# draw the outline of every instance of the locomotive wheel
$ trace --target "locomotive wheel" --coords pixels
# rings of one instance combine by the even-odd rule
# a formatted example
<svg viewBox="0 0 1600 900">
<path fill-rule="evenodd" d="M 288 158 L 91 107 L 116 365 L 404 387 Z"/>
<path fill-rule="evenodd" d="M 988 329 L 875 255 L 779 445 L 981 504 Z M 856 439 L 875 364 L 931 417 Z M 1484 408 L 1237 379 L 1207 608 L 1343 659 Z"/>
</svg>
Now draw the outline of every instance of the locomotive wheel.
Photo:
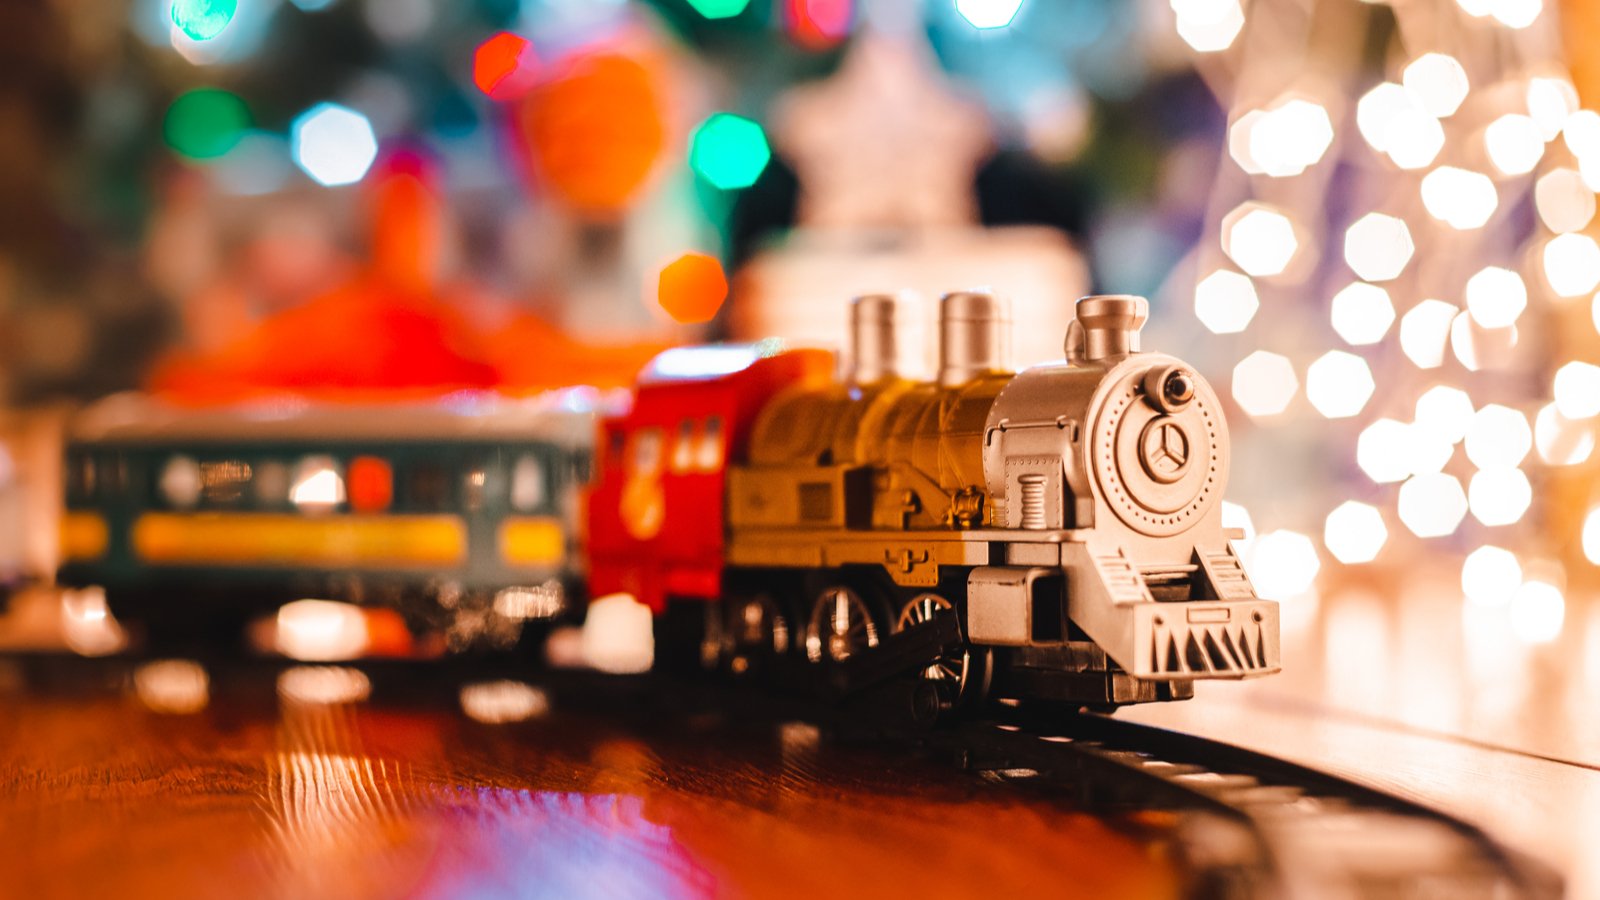
<svg viewBox="0 0 1600 900">
<path fill-rule="evenodd" d="M 842 585 L 833 585 L 820 592 L 813 604 L 805 635 L 806 657 L 813 663 L 840 663 L 877 646 L 882 635 L 868 604 L 856 590 Z"/>
<path fill-rule="evenodd" d="M 974 651 L 963 644 L 946 648 L 937 659 L 919 674 L 919 678 L 935 687 L 942 708 L 948 709 L 977 702 L 986 693 L 989 670 L 989 656 L 987 651 Z M 902 607 L 895 623 L 896 632 L 927 622 L 937 614 L 955 609 L 950 600 L 936 593 L 926 592 L 913 597 Z"/>
<path fill-rule="evenodd" d="M 727 667 L 734 676 L 742 676 L 766 666 L 789 651 L 791 639 L 788 623 L 772 596 L 764 592 L 735 598 L 727 607 L 723 633 Z"/>
</svg>

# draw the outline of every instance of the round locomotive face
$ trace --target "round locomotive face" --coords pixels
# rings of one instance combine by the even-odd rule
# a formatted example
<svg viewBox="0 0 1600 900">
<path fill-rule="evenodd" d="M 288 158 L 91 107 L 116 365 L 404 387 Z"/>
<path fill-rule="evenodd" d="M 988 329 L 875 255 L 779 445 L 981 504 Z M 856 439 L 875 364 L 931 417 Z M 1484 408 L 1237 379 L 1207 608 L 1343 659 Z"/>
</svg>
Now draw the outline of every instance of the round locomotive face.
<svg viewBox="0 0 1600 900">
<path fill-rule="evenodd" d="M 1091 402 L 1086 421 L 1093 422 L 1089 441 L 1085 444 L 1086 463 L 1105 502 L 1125 525 L 1152 538 L 1180 534 L 1197 524 L 1221 499 L 1227 472 L 1227 434 L 1218 399 L 1208 383 L 1194 369 L 1176 359 L 1158 354 L 1136 354 L 1109 370 Z"/>
</svg>

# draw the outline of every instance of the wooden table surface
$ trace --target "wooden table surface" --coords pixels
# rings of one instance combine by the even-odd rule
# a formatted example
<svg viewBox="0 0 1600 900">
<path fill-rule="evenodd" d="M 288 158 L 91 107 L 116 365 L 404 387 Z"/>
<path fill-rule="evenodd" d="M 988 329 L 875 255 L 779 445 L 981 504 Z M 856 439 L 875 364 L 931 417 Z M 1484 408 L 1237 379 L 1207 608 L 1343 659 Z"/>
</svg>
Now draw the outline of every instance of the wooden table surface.
<svg viewBox="0 0 1600 900">
<path fill-rule="evenodd" d="M 21 685 L 13 668 L 0 703 L 0 895 L 23 897 L 325 896 L 744 897 L 1168 897 L 1177 884 L 1157 845 L 1062 805 L 930 760 L 909 759 L 869 746 L 835 743 L 804 723 L 742 723 L 717 716 L 639 722 L 557 710 L 518 724 L 481 725 L 444 702 L 321 704 L 216 696 L 196 715 L 157 714 L 117 687 L 44 691 Z"/>
</svg>

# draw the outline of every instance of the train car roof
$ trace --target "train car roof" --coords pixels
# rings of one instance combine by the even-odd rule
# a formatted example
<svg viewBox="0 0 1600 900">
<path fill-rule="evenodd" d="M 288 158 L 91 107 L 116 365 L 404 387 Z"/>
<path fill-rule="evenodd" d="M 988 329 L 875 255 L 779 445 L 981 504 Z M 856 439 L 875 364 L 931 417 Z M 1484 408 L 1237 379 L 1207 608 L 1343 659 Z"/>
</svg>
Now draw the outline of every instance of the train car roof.
<svg viewBox="0 0 1600 900">
<path fill-rule="evenodd" d="M 675 347 L 662 351 L 640 372 L 639 379 L 640 386 L 714 380 L 734 375 L 749 369 L 761 360 L 775 356 L 792 348 L 778 338 L 749 343 L 728 343 Z"/>
<path fill-rule="evenodd" d="M 487 392 L 462 392 L 427 402 L 399 402 L 391 404 L 334 404 L 287 398 L 222 409 L 197 410 L 173 406 L 144 395 L 119 395 L 102 400 L 75 417 L 67 435 L 72 442 L 137 445 L 287 443 L 538 441 L 582 446 L 592 442 L 595 418 L 626 405 L 626 392 L 601 392 L 590 389 L 566 389 L 524 398 L 510 397 Z"/>
</svg>

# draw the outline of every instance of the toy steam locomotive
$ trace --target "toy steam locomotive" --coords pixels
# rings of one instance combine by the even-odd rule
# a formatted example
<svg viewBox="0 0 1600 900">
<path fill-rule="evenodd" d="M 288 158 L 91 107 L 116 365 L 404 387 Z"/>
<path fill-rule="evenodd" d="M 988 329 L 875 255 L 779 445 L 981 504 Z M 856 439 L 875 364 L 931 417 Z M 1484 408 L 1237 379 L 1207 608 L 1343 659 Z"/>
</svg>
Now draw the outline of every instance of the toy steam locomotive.
<svg viewBox="0 0 1600 900">
<path fill-rule="evenodd" d="M 400 420 L 355 439 L 348 423 L 320 433 L 301 417 L 255 431 L 150 425 L 104 429 L 71 445 L 62 582 L 104 585 L 117 614 L 180 616 L 211 594 L 205 602 L 280 601 L 310 596 L 373 602 L 389 597 L 477 596 L 497 610 L 557 585 L 633 596 L 657 614 L 656 661 L 748 672 L 818 671 L 871 681 L 887 672 L 912 673 L 949 708 L 996 696 L 1107 706 L 1192 696 L 1194 680 L 1265 675 L 1279 670 L 1278 607 L 1256 596 L 1220 522 L 1229 448 L 1220 402 L 1206 381 L 1177 358 L 1138 350 L 1148 305 L 1141 297 L 1099 296 L 1079 300 L 1063 361 L 1012 373 L 1005 366 L 1006 315 L 996 297 L 970 291 L 942 298 L 938 379 L 919 383 L 897 373 L 894 300 L 870 295 L 853 304 L 851 367 L 837 380 L 832 354 L 769 342 L 669 349 L 645 368 L 626 412 L 602 418 L 582 523 L 569 499 L 596 430 L 536 416 L 489 433 L 467 420 Z"/>
</svg>

